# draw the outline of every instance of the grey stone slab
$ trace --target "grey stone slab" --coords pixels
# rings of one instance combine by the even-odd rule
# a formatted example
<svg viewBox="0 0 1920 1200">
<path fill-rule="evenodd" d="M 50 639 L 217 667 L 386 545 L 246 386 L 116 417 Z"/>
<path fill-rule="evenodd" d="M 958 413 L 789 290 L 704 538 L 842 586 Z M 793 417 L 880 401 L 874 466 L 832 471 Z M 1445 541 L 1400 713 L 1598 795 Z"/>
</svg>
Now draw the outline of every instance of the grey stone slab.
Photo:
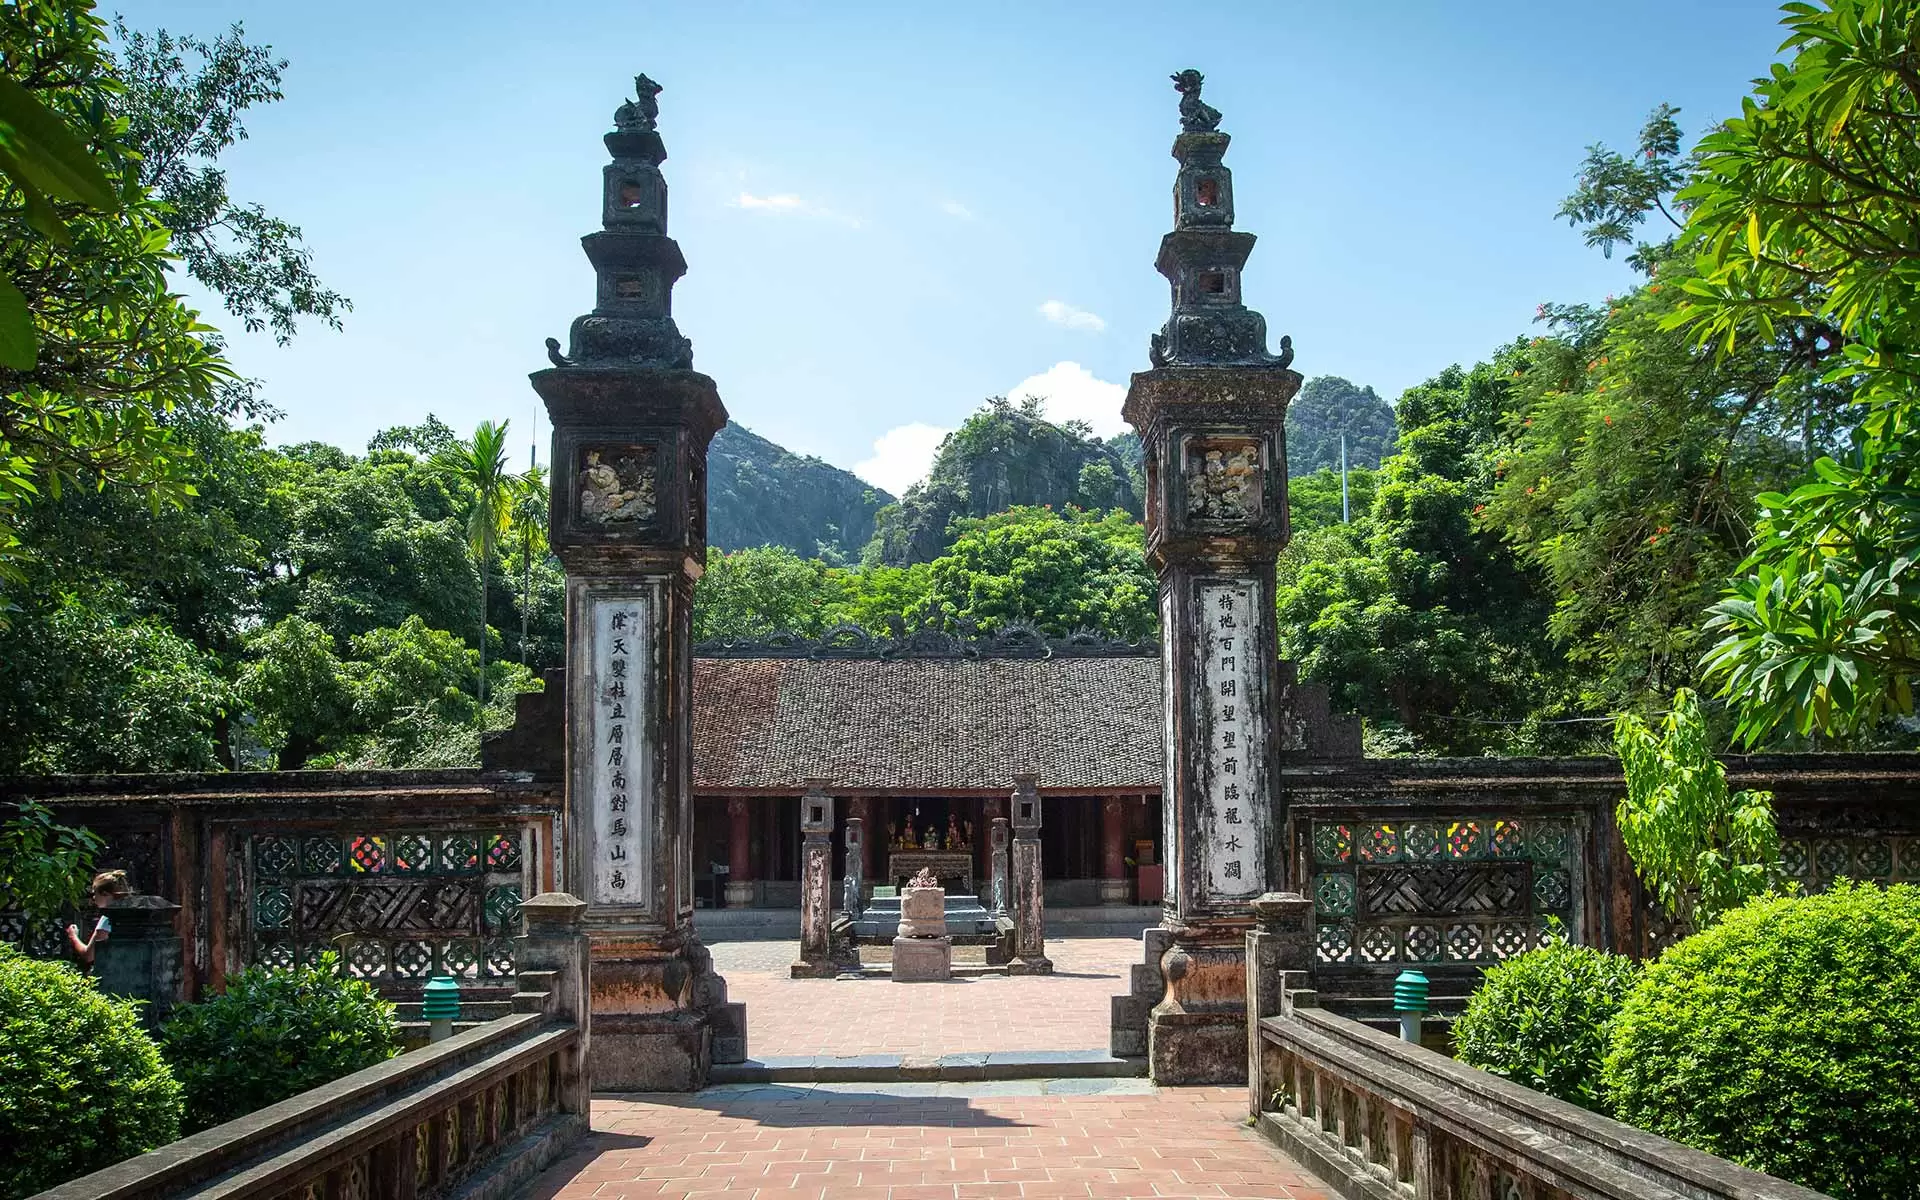
<svg viewBox="0 0 1920 1200">
<path fill-rule="evenodd" d="M 1040 1081 L 1046 1095 L 1154 1095 L 1155 1089 L 1150 1080 L 1138 1078 L 1066 1078 Z"/>
<path fill-rule="evenodd" d="M 1045 1080 L 969 1080 L 944 1082 L 938 1085 L 940 1097 L 967 1098 L 1034 1096 L 1045 1095 Z"/>
</svg>

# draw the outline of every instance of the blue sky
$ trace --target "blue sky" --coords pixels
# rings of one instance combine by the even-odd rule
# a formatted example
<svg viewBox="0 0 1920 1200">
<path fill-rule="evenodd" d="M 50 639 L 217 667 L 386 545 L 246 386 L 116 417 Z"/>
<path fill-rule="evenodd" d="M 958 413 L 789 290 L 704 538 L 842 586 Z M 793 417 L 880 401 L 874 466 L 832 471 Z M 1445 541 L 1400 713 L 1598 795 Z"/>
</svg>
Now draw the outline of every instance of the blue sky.
<svg viewBox="0 0 1920 1200">
<path fill-rule="evenodd" d="M 126 1 L 117 7 L 135 26 L 212 36 L 235 19 L 289 60 L 285 100 L 250 117 L 251 138 L 227 156 L 233 193 L 303 227 L 321 277 L 356 303 L 340 334 L 310 324 L 287 349 L 235 331 L 231 357 L 284 413 L 275 441 L 325 440 L 358 450 L 375 430 L 435 413 L 459 429 L 507 418 L 523 446 L 537 406 L 525 375 L 544 365 L 542 342 L 591 305 L 592 277 L 576 240 L 597 222 L 602 133 L 638 71 L 660 80 L 672 228 L 691 265 L 676 292 L 676 316 L 737 422 L 897 490 L 923 470 L 936 439 L 992 394 L 1047 391 L 1053 413 L 1117 432 L 1120 397 L 1168 303 L 1152 258 L 1169 221 L 1177 99 L 1168 74 L 1194 65 L 1231 135 L 1238 227 L 1260 235 L 1244 282 L 1248 302 L 1296 342 L 1298 370 L 1370 383 L 1389 399 L 1452 362 L 1471 362 L 1529 328 L 1539 302 L 1595 299 L 1631 281 L 1554 216 L 1589 142 L 1628 148 L 1653 105 L 1674 102 L 1689 137 L 1736 105 L 1781 40 L 1770 2 L 1556 2 L 1168 3 L 615 3 Z M 239 325 L 188 286 L 216 326 Z"/>
</svg>

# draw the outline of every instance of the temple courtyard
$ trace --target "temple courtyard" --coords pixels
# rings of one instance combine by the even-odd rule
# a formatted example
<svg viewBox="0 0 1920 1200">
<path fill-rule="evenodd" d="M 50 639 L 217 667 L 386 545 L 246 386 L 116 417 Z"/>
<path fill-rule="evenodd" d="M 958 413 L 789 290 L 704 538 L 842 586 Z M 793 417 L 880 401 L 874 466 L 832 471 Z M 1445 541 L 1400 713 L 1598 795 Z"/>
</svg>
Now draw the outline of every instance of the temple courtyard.
<svg viewBox="0 0 1920 1200">
<path fill-rule="evenodd" d="M 1046 948 L 1055 968 L 1053 975 L 959 977 L 939 983 L 896 983 L 887 979 L 789 979 L 788 968 L 800 955 L 797 940 L 718 941 L 711 945 L 716 970 L 726 977 L 730 996 L 749 1005 L 749 1056 L 762 1061 L 801 1056 L 901 1055 L 911 1059 L 984 1052 L 1105 1051 L 1109 1043 L 1111 996 L 1127 991 L 1127 967 L 1141 957 L 1138 937 L 1049 938 Z"/>
<path fill-rule="evenodd" d="M 1244 1088 L 1155 1088 L 1144 1080 L 1029 1080 L 981 1083 L 740 1085 L 714 1087 L 691 1096 L 595 1097 L 592 1134 L 579 1150 L 547 1170 L 525 1194 L 531 1200 L 611 1200 L 702 1195 L 828 1197 L 838 1200 L 963 1200 L 970 1197 L 1256 1197 L 1328 1200 L 1333 1193 L 1242 1123 L 1246 1107 Z"/>
</svg>

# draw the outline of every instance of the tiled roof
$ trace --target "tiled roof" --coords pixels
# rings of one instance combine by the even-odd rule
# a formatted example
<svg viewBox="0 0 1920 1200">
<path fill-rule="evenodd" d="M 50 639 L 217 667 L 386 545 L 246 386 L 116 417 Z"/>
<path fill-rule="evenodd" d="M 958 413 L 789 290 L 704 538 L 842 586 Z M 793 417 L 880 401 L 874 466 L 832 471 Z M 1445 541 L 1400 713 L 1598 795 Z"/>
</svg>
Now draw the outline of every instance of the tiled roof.
<svg viewBox="0 0 1920 1200">
<path fill-rule="evenodd" d="M 1008 790 L 1015 773 L 1034 773 L 1043 789 L 1159 790 L 1162 772 L 1161 661 L 1152 655 L 1112 657 L 869 659 L 865 658 L 696 657 L 693 670 L 695 790 L 758 789 L 798 792 L 807 778 L 824 778 L 835 788 L 861 790 Z"/>
</svg>

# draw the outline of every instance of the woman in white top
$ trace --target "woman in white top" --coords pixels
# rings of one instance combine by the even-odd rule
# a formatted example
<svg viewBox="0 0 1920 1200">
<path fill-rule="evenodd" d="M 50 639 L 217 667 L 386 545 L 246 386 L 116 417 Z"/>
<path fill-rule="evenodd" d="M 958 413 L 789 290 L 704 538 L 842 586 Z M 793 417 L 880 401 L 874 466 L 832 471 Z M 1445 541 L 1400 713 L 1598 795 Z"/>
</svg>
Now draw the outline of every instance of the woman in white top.
<svg viewBox="0 0 1920 1200">
<path fill-rule="evenodd" d="M 102 911 L 89 935 L 83 940 L 77 923 L 67 925 L 67 935 L 73 953 L 83 972 L 90 972 L 94 964 L 95 950 L 98 944 L 107 940 L 111 930 L 110 920 L 104 911 L 117 899 L 131 894 L 131 889 L 125 870 L 111 870 L 99 873 L 92 880 L 89 890 L 92 902 L 96 908 Z"/>
</svg>

